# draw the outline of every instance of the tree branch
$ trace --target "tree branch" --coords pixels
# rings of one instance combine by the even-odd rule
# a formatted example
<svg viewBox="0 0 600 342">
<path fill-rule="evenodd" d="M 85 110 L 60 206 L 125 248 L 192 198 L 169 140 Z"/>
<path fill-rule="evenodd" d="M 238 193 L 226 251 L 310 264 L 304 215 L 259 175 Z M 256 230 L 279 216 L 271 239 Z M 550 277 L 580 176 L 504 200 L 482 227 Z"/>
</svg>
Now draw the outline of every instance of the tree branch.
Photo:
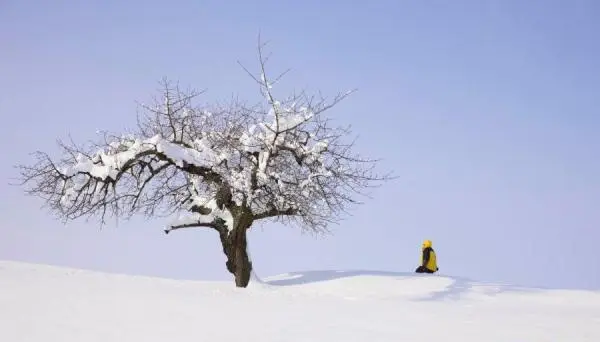
<svg viewBox="0 0 600 342">
<path fill-rule="evenodd" d="M 289 208 L 285 210 L 279 210 L 275 208 L 271 208 L 270 210 L 260 213 L 256 214 L 253 216 L 254 220 L 259 220 L 267 218 L 275 217 L 280 216 L 289 216 L 298 215 L 300 210 Z"/>
<path fill-rule="evenodd" d="M 164 234 L 168 234 L 172 231 L 187 228 L 196 228 L 203 227 L 212 228 L 216 230 L 218 230 L 216 222 L 213 222 L 209 223 L 194 223 L 178 225 L 171 226 L 168 228 L 164 229 Z"/>
</svg>

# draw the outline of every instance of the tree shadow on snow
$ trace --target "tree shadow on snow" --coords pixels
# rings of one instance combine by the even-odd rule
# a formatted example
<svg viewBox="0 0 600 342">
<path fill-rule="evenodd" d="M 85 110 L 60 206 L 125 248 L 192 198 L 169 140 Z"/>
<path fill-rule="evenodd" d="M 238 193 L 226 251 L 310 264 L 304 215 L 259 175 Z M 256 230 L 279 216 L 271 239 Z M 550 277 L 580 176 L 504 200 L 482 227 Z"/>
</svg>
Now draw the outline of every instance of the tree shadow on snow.
<svg viewBox="0 0 600 342">
<path fill-rule="evenodd" d="M 264 282 L 270 285 L 279 286 L 283 286 L 298 285 L 338 279 L 359 276 L 386 276 L 390 277 L 403 276 L 414 276 L 414 273 L 401 272 L 383 271 L 353 270 L 324 270 L 322 271 L 289 272 L 291 273 L 285 273 L 286 279 L 265 280 Z"/>
<path fill-rule="evenodd" d="M 517 292 L 530 293 L 542 290 L 541 288 L 523 287 L 513 285 L 482 281 L 474 281 L 466 278 L 441 275 L 420 274 L 409 272 L 375 271 L 369 270 L 324 270 L 320 271 L 293 272 L 284 274 L 285 279 L 264 280 L 265 283 L 274 286 L 289 286 L 313 283 L 333 280 L 358 276 L 375 276 L 398 277 L 406 278 L 423 277 L 429 278 L 438 277 L 449 279 L 453 282 L 440 291 L 433 291 L 428 296 L 416 299 L 418 301 L 435 301 L 449 299 L 458 299 L 463 295 L 477 287 L 477 293 L 491 296 L 508 292 Z"/>
</svg>

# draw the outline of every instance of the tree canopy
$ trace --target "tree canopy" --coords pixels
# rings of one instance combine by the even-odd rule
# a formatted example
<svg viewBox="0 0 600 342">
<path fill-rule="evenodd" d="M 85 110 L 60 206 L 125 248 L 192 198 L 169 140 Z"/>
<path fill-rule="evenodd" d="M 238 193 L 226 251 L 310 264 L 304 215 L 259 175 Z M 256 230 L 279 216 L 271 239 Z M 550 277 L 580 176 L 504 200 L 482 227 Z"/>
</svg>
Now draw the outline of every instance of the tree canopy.
<svg viewBox="0 0 600 342">
<path fill-rule="evenodd" d="M 350 129 L 333 125 L 323 114 L 353 92 L 340 93 L 330 100 L 301 92 L 282 98 L 275 95 L 273 87 L 283 74 L 271 79 L 266 70 L 266 60 L 261 43 L 258 50 L 260 70 L 257 77 L 244 68 L 256 83 L 262 96 L 259 102 L 251 105 L 236 99 L 224 105 L 196 105 L 194 101 L 202 92 L 181 89 L 176 82 L 163 80 L 160 97 L 150 105 L 141 105 L 136 131 L 126 134 L 103 133 L 102 139 L 87 145 L 59 142 L 63 157 L 54 159 L 45 152 L 35 152 L 35 164 L 19 166 L 23 183 L 28 185 L 26 192 L 44 199 L 48 208 L 64 220 L 73 220 L 84 216 L 98 217 L 104 225 L 107 216 L 126 217 L 141 213 L 150 216 L 173 216 L 164 232 L 193 227 L 206 227 L 218 230 L 227 259 L 227 269 L 235 275 L 237 286 L 247 286 L 251 265 L 246 250 L 246 231 L 256 220 L 282 220 L 313 232 L 325 232 L 329 224 L 340 219 L 351 204 L 359 203 L 355 195 L 365 195 L 364 190 L 390 178 L 373 172 L 378 160 L 364 158 L 353 153 L 353 140 L 348 141 Z"/>
</svg>

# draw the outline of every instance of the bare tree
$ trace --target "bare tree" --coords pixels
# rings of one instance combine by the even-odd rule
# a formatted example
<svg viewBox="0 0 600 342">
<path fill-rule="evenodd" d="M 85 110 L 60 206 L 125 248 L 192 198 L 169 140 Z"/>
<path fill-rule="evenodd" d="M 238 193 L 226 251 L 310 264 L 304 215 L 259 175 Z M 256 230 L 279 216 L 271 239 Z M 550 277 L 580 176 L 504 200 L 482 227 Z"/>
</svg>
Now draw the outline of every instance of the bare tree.
<svg viewBox="0 0 600 342">
<path fill-rule="evenodd" d="M 219 232 L 228 271 L 234 275 L 236 287 L 246 287 L 249 283 L 252 267 L 246 248 L 246 232 L 256 221 L 269 219 L 298 225 L 302 229 L 318 233 L 326 232 L 329 223 L 337 222 L 352 204 L 357 204 L 356 195 L 365 195 L 364 190 L 390 177 L 376 175 L 373 170 L 377 161 L 353 155 L 353 141 L 344 141 L 351 132 L 347 129 L 333 126 L 323 113 L 348 96 L 351 92 L 341 93 L 330 101 L 301 92 L 279 100 L 271 88 L 282 77 L 269 78 L 265 69 L 268 58 L 263 55 L 264 44 L 259 44 L 260 75 L 255 76 L 242 66 L 256 82 L 262 95 L 260 103 L 250 106 L 236 99 L 224 105 L 196 106 L 192 101 L 202 93 L 184 89 L 164 79 L 160 98 L 151 105 L 141 105 L 137 129 L 133 134 L 117 135 L 104 133 L 101 141 L 84 146 L 59 142 L 63 155 L 61 159 L 53 159 L 45 152 L 35 152 L 36 164 L 19 166 L 22 185 L 28 184 L 26 193 L 43 198 L 50 211 L 66 221 L 84 217 L 98 217 L 103 225 L 108 216 L 126 218 L 142 213 L 151 217 L 165 215 L 175 217 L 164 232 L 203 226 Z"/>
</svg>

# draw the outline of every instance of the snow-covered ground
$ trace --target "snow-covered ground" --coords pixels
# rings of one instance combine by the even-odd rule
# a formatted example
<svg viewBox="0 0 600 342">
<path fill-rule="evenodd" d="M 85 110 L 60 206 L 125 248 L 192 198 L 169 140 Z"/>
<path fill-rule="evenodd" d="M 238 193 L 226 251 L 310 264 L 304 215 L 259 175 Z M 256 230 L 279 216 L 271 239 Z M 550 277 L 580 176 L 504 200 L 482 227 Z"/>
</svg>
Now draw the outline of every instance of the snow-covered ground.
<svg viewBox="0 0 600 342">
<path fill-rule="evenodd" d="M 253 283 L 248 289 L 235 289 L 233 282 L 210 282 L 184 281 L 104 273 L 8 261 L 0 263 L 0 341 L 12 342 L 27 341 L 94 342 L 121 341 L 125 342 L 142 341 L 261 341 L 265 342 L 282 341 L 384 341 L 539 342 L 600 341 L 600 292 L 532 289 L 477 282 L 437 275 L 419 275 L 381 272 L 319 271 L 284 275 Z"/>
</svg>

